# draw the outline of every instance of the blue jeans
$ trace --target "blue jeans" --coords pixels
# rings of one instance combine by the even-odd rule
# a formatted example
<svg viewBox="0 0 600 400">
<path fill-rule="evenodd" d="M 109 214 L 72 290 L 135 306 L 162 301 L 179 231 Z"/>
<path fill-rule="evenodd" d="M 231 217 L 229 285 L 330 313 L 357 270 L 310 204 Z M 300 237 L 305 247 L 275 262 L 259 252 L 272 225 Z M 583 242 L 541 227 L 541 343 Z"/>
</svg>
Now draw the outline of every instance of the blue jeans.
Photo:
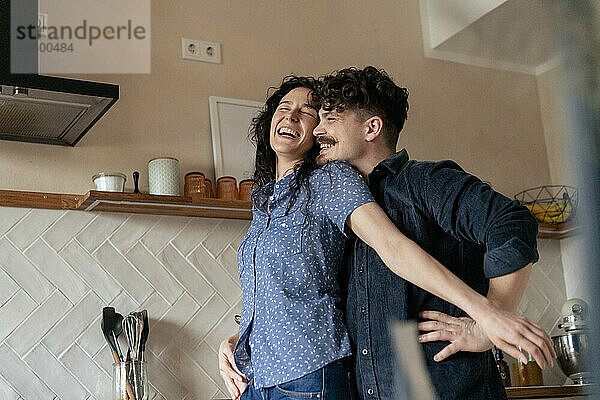
<svg viewBox="0 0 600 400">
<path fill-rule="evenodd" d="M 354 400 L 358 399 L 358 395 L 355 382 L 353 368 L 353 361 L 351 357 L 348 357 L 335 361 L 316 371 L 294 380 L 268 388 L 256 389 L 252 383 L 250 384 L 242 395 L 240 400 L 280 400 L 303 399 L 336 400 Z"/>
</svg>

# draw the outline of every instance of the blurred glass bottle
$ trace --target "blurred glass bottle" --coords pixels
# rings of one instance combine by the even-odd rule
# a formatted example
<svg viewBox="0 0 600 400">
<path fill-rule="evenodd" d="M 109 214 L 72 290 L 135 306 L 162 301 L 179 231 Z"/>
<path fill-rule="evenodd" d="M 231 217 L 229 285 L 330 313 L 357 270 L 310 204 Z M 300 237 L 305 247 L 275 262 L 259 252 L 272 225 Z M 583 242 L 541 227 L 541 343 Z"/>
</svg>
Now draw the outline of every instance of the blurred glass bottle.
<svg viewBox="0 0 600 400">
<path fill-rule="evenodd" d="M 543 386 L 543 377 L 541 369 L 537 363 L 530 354 L 526 354 L 528 355 L 528 364 L 522 365 L 521 370 L 524 386 Z"/>
<path fill-rule="evenodd" d="M 508 387 L 512 386 L 511 381 L 509 367 L 504 358 L 503 352 L 499 349 L 495 348 L 495 356 L 496 364 L 498 369 L 504 386 Z"/>
</svg>

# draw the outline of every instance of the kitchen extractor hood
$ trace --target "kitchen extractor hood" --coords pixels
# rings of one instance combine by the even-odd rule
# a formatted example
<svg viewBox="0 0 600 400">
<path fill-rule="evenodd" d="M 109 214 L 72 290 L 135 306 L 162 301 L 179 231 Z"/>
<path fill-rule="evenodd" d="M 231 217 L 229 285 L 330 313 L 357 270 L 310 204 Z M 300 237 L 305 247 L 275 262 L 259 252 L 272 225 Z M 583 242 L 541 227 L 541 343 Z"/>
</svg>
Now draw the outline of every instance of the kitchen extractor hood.
<svg viewBox="0 0 600 400">
<path fill-rule="evenodd" d="M 10 15 L 10 0 L 0 0 L 0 140 L 10 140 L 68 146 L 74 146 L 119 98 L 119 86 L 117 85 L 33 74 L 11 74 L 10 65 L 10 33 L 11 26 Z"/>
</svg>

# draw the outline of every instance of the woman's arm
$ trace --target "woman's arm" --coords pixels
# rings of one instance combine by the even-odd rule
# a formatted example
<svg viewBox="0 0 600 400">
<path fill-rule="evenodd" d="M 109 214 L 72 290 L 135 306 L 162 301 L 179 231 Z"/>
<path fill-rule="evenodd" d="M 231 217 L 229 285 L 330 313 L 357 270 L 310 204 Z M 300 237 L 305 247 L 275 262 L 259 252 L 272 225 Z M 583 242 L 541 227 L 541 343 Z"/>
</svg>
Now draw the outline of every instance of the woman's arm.
<svg viewBox="0 0 600 400">
<path fill-rule="evenodd" d="M 472 289 L 412 241 L 401 233 L 377 204 L 373 202 L 362 205 L 354 210 L 347 219 L 347 223 L 357 236 L 376 251 L 384 262 L 394 273 L 403 278 L 462 309 L 478 323 L 493 343 L 508 354 L 527 363 L 527 358 L 514 346 L 520 346 L 531 354 L 541 366 L 552 365 L 552 357 L 555 357 L 551 340 L 547 333 L 538 325 L 524 318 L 500 309 L 489 300 Z"/>
</svg>

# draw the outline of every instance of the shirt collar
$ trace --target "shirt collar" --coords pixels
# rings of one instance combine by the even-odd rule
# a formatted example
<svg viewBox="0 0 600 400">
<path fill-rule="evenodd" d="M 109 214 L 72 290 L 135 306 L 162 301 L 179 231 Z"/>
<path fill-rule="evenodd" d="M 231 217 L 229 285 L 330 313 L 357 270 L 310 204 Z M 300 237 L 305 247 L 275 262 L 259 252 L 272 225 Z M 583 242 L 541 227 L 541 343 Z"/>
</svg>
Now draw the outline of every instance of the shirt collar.
<svg viewBox="0 0 600 400">
<path fill-rule="evenodd" d="M 402 149 L 402 150 L 394 154 L 380 162 L 369 174 L 369 181 L 376 178 L 381 175 L 383 175 L 387 172 L 391 173 L 396 174 L 401 170 L 409 159 L 408 153 L 406 149 Z"/>
<path fill-rule="evenodd" d="M 294 171 L 278 181 L 273 180 L 251 192 L 251 196 L 254 207 L 262 211 L 266 212 L 268 203 L 270 198 L 279 200 L 286 190 L 289 189 L 290 182 L 297 172 Z"/>
</svg>

